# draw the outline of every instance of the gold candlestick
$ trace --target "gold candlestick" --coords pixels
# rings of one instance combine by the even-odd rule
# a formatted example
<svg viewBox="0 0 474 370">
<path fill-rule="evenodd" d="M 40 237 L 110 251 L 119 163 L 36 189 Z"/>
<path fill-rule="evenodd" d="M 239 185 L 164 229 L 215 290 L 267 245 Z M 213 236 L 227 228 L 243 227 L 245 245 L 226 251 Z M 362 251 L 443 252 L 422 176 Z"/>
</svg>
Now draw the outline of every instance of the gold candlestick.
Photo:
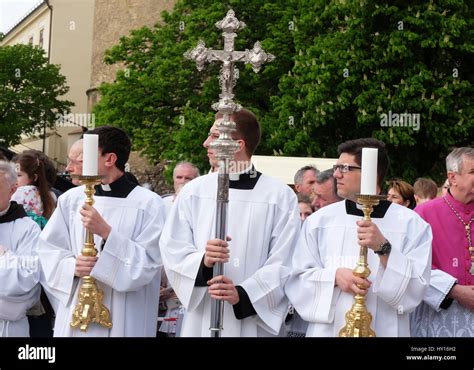
<svg viewBox="0 0 474 370">
<path fill-rule="evenodd" d="M 104 293 L 98 286 L 94 278 L 90 276 L 84 276 L 82 279 L 82 284 L 79 291 L 78 302 L 73 312 L 72 316 L 71 327 L 76 328 L 79 326 L 81 331 L 87 331 L 90 323 L 94 322 L 103 326 L 109 329 L 113 326 L 110 317 L 110 311 L 102 304 Z M 93 195 L 95 194 L 95 185 L 101 184 L 101 176 L 79 176 L 80 183 L 85 185 L 86 203 L 92 206 L 94 203 Z M 86 229 L 84 247 L 81 253 L 84 256 L 96 256 L 97 252 L 94 241 L 94 234 Z"/>
<path fill-rule="evenodd" d="M 375 331 L 371 329 L 372 314 L 367 309 L 364 295 L 356 294 L 354 298 L 355 301 L 351 308 L 346 314 L 346 325 L 339 331 L 339 337 L 376 337 Z M 362 210 L 364 214 L 363 220 L 371 221 L 371 215 L 374 206 L 378 205 L 380 200 L 386 198 L 386 196 L 376 195 L 369 195 L 357 194 L 357 203 L 362 205 Z M 356 277 L 367 278 L 371 272 L 368 267 L 367 258 L 367 247 L 363 246 L 360 246 L 360 251 L 359 260 L 356 267 L 354 268 L 353 273 Z"/>
</svg>

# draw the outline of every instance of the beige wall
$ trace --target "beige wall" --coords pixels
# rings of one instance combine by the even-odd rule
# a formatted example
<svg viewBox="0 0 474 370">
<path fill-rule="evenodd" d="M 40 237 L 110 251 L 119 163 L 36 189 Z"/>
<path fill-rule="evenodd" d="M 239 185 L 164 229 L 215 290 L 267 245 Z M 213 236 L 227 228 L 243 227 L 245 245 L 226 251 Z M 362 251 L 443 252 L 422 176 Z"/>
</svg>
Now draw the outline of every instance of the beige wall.
<svg viewBox="0 0 474 370">
<path fill-rule="evenodd" d="M 91 72 L 92 38 L 95 0 L 49 0 L 53 9 L 52 30 L 52 39 L 50 63 L 61 65 L 61 72 L 66 78 L 66 84 L 71 88 L 63 98 L 74 102 L 75 106 L 71 108 L 71 112 L 81 115 L 87 113 L 87 98 L 86 91 L 89 87 Z M 71 127 L 58 127 L 57 132 L 61 138 L 55 145 L 57 160 L 63 162 L 67 155 L 69 147 L 78 137 L 78 127 L 71 123 Z M 82 123 L 75 119 L 73 120 L 78 124 Z"/>
<path fill-rule="evenodd" d="M 32 36 L 33 39 L 33 45 L 38 46 L 40 38 L 40 31 L 43 30 L 43 49 L 48 53 L 50 26 L 50 11 L 46 4 L 43 4 L 33 12 L 22 24 L 17 26 L 10 32 L 7 35 L 0 43 L 2 46 L 6 45 L 27 44 Z"/>
<path fill-rule="evenodd" d="M 0 45 L 12 45 L 18 43 L 27 43 L 30 35 L 33 35 L 34 45 L 38 44 L 40 28 L 44 27 L 44 49 L 48 51 L 49 41 L 49 32 L 51 32 L 50 63 L 60 65 L 60 73 L 66 77 L 66 83 L 71 89 L 63 98 L 75 102 L 72 113 L 81 115 L 89 113 L 98 98 L 96 89 L 103 81 L 112 82 L 119 67 L 106 65 L 103 61 L 105 51 L 118 43 L 121 37 L 129 34 L 130 30 L 139 28 L 146 25 L 151 27 L 160 20 L 160 15 L 163 10 L 172 11 L 175 0 L 50 0 L 52 11 L 52 22 L 50 26 L 50 11 L 45 3 L 40 6 L 7 35 Z M 71 127 L 59 127 L 53 132 L 48 132 L 45 153 L 59 164 L 64 164 L 70 145 L 79 138 L 81 131 L 76 125 Z M 11 149 L 19 152 L 31 148 L 42 150 L 43 142 L 38 136 L 24 139 L 22 144 Z"/>
<path fill-rule="evenodd" d="M 72 113 L 76 113 L 80 115 L 87 114 L 87 97 L 86 92 L 89 87 L 91 76 L 91 64 L 94 9 L 95 0 L 49 0 L 52 8 L 52 24 L 50 28 L 50 11 L 46 4 L 42 5 L 25 19 L 3 40 L 2 44 L 9 45 L 28 42 L 31 34 L 34 39 L 34 45 L 38 45 L 39 39 L 39 29 L 44 28 L 44 47 L 46 51 L 49 45 L 49 34 L 51 31 L 51 54 L 49 55 L 50 63 L 60 65 L 60 73 L 66 77 L 66 83 L 69 87 L 69 92 L 61 98 L 72 101 L 75 105 L 71 109 Z M 82 132 L 72 121 L 69 127 L 58 127 L 53 131 L 48 130 L 45 148 L 45 153 L 61 167 L 65 162 L 69 148 Z M 25 137 L 21 144 L 11 149 L 20 152 L 28 148 L 42 150 L 43 140 L 37 136 Z"/>
<path fill-rule="evenodd" d="M 72 109 L 72 113 L 87 113 L 87 97 L 85 91 L 88 90 L 91 73 L 92 37 L 93 27 L 94 5 L 94 0 L 49 0 L 53 9 L 52 32 L 52 42 L 50 63 L 61 65 L 61 72 L 66 78 L 70 90 L 63 98 L 74 101 L 75 105 Z"/>
</svg>

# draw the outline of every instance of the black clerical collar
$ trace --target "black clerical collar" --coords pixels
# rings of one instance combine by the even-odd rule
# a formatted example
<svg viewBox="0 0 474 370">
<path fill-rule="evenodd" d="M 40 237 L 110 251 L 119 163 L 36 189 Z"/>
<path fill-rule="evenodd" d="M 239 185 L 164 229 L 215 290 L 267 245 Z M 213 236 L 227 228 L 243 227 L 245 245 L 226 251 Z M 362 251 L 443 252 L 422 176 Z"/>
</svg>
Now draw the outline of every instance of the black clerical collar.
<svg viewBox="0 0 474 370">
<path fill-rule="evenodd" d="M 5 223 L 14 221 L 17 219 L 22 218 L 27 216 L 27 215 L 23 207 L 24 206 L 19 205 L 14 201 L 10 201 L 10 206 L 8 210 L 4 215 L 0 216 L 0 223 Z"/>
<path fill-rule="evenodd" d="M 255 186 L 259 178 L 262 174 L 256 170 L 253 164 L 249 171 L 242 173 L 238 175 L 238 180 L 231 180 L 229 177 L 229 188 L 243 190 L 252 190 Z"/>
<path fill-rule="evenodd" d="M 112 183 L 106 185 L 100 184 L 95 187 L 96 191 L 96 196 L 101 196 L 121 198 L 126 198 L 130 193 L 137 185 L 137 184 L 129 180 L 125 174 L 124 175 Z"/>
<path fill-rule="evenodd" d="M 381 200 L 379 204 L 373 208 L 373 212 L 371 213 L 371 217 L 374 218 L 383 218 L 385 215 L 388 209 L 392 203 L 389 201 L 385 200 Z M 353 201 L 348 199 L 345 200 L 346 213 L 352 215 L 358 216 L 362 216 L 363 217 L 364 215 L 361 209 L 357 208 L 357 204 Z"/>
</svg>

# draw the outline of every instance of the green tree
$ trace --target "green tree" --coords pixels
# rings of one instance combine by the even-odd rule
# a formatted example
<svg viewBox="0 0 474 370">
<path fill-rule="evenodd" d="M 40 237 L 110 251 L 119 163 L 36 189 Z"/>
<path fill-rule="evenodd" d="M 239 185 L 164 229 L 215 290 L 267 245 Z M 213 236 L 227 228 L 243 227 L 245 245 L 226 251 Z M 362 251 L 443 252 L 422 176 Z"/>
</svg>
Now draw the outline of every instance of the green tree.
<svg viewBox="0 0 474 370">
<path fill-rule="evenodd" d="M 474 70 L 471 62 L 473 51 L 473 13 L 463 1 L 398 1 L 397 2 L 376 1 L 306 1 L 302 3 L 294 41 L 298 51 L 292 72 L 280 79 L 280 94 L 273 97 L 272 115 L 265 118 L 272 131 L 265 142 L 269 147 L 288 155 L 336 156 L 337 143 L 360 137 L 375 137 L 387 142 L 391 159 L 391 174 L 412 181 L 420 175 L 430 175 L 439 180 L 444 174 L 444 158 L 452 146 L 473 145 L 474 129 L 472 99 Z M 399 113 L 420 114 L 420 126 L 402 127 L 382 127 L 382 114 Z"/>
<path fill-rule="evenodd" d="M 291 68 L 293 51 L 291 33 L 288 29 L 289 22 L 293 20 L 296 0 L 284 0 L 274 1 L 270 4 L 260 1 L 228 1 L 218 2 L 210 0 L 189 1 L 185 0 L 177 3 L 172 13 L 162 13 L 163 23 L 152 29 L 146 27 L 132 31 L 129 36 L 121 38 L 120 43 L 106 53 L 106 63 L 123 63 L 124 69 L 118 72 L 114 83 L 102 84 L 100 91 L 103 96 L 94 109 L 98 124 L 115 124 L 127 130 L 132 137 L 135 149 L 139 149 L 152 160 L 169 159 L 177 160 L 187 159 L 199 165 L 202 170 L 208 168 L 206 152 L 201 146 L 214 119 L 211 104 L 217 101 L 220 90 L 217 77 L 221 66 L 217 64 L 208 65 L 203 72 L 198 72 L 194 63 L 184 58 L 183 53 L 195 47 L 199 39 L 203 40 L 209 48 L 222 49 L 223 45 L 221 34 L 214 24 L 225 16 L 228 9 L 233 8 L 238 18 L 248 25 L 238 33 L 236 40 L 236 50 L 252 49 L 254 42 L 260 40 L 267 51 L 278 55 L 278 59 L 255 74 L 250 67 L 239 66 L 240 78 L 234 91 L 240 103 L 258 113 L 268 112 L 270 108 L 270 96 L 278 93 L 277 79 Z"/>
<path fill-rule="evenodd" d="M 65 84 L 66 78 L 59 73 L 59 66 L 49 64 L 43 49 L 30 46 L 31 45 L 0 46 L 0 142 L 6 147 L 20 143 L 21 134 L 31 134 L 37 132 L 45 127 L 53 127 L 58 114 L 68 114 L 73 103 L 59 98 L 67 92 L 68 88 Z"/>
</svg>

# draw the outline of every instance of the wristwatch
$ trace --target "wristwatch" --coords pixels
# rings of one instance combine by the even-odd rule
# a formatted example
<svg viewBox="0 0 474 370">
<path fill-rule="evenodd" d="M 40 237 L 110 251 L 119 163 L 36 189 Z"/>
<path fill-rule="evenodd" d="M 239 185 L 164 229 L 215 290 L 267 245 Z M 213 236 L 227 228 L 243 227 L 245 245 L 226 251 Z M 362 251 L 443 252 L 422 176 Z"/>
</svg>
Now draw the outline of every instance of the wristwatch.
<svg viewBox="0 0 474 370">
<path fill-rule="evenodd" d="M 381 245 L 377 251 L 374 251 L 375 254 L 382 255 L 388 255 L 391 251 L 392 246 L 388 240 L 385 240 Z"/>
</svg>

